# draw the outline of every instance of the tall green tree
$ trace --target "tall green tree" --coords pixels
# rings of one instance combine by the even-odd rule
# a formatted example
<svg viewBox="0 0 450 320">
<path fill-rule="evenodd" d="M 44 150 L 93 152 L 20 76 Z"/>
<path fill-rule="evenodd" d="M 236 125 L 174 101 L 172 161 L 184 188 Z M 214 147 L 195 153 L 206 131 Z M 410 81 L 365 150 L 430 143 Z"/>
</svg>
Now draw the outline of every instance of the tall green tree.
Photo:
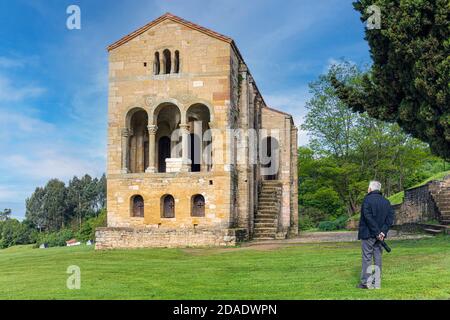
<svg viewBox="0 0 450 320">
<path fill-rule="evenodd" d="M 67 204 L 72 214 L 72 217 L 76 217 L 78 224 L 79 228 L 81 227 L 83 219 L 87 218 L 94 215 L 98 209 L 98 194 L 99 190 L 98 185 L 98 179 L 93 179 L 89 175 L 85 175 L 80 179 L 76 176 L 71 180 L 69 182 L 67 189 Z"/>
<path fill-rule="evenodd" d="M 2 211 L 0 211 L 0 223 L 1 221 L 5 221 L 9 219 L 10 219 L 11 213 L 11 209 L 5 209 Z"/>
<path fill-rule="evenodd" d="M 450 160 L 450 6 L 448 0 L 361 0 L 354 2 L 354 8 L 361 13 L 361 21 L 365 21 L 374 13 L 368 8 L 374 4 L 380 8 L 381 29 L 366 29 L 365 38 L 368 42 L 373 63 L 370 71 L 363 76 L 360 83 L 350 83 L 335 73 L 331 79 L 340 99 L 354 111 L 367 112 L 369 116 L 385 121 L 398 123 L 405 132 L 429 144 L 433 153 Z"/>
<path fill-rule="evenodd" d="M 41 187 L 38 187 L 29 198 L 26 199 L 26 219 L 29 221 L 40 231 L 44 230 L 47 226 L 47 217 L 45 213 L 44 209 L 45 189 Z"/>
<path fill-rule="evenodd" d="M 48 230 L 55 231 L 65 227 L 68 220 L 68 213 L 66 205 L 66 197 L 67 191 L 64 182 L 57 179 L 52 179 L 46 184 L 45 189 L 45 193 L 43 201 L 43 211 L 45 216 L 47 220 L 47 226 L 46 226 Z"/>
</svg>

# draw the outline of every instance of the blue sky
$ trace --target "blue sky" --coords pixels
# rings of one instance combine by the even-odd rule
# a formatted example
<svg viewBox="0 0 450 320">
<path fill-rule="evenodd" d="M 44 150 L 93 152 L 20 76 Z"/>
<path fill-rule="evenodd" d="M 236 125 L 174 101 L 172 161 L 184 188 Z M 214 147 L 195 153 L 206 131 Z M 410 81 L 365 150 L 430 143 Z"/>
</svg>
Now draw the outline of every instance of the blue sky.
<svg viewBox="0 0 450 320">
<path fill-rule="evenodd" d="M 267 102 L 272 106 L 293 114 L 298 125 L 305 113 L 304 106 L 309 97 L 308 84 L 324 72 L 332 62 L 344 58 L 359 64 L 370 63 L 367 44 L 364 40 L 364 27 L 349 0 L 164 0 L 157 1 L 149 0 L 69 0 L 0 0 L 0 160 L 0 208 L 11 208 L 15 217 L 22 218 L 25 212 L 25 200 L 37 186 L 43 185 L 51 178 L 58 178 L 66 182 L 74 175 L 90 174 L 99 177 L 106 169 L 107 83 L 107 45 L 163 14 L 169 12 L 233 38 L 237 44 Z M 71 3 L 81 7 L 82 29 L 69 31 L 66 27 L 66 9 Z M 307 133 L 299 132 L 300 144 L 307 144 Z"/>
</svg>

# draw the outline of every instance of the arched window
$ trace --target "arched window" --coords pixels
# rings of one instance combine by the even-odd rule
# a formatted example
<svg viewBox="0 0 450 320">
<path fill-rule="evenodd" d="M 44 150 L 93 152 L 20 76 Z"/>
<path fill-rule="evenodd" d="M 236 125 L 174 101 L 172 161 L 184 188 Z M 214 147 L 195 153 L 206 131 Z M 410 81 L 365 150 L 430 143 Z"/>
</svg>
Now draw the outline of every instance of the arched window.
<svg viewBox="0 0 450 320">
<path fill-rule="evenodd" d="M 171 54 L 170 50 L 166 49 L 163 51 L 164 65 L 164 69 L 165 67 L 164 73 L 166 74 L 170 74 L 171 72 Z"/>
<path fill-rule="evenodd" d="M 197 194 L 199 195 L 195 195 L 192 197 L 191 206 L 191 216 L 196 217 L 204 217 L 205 215 L 205 198 L 201 195 Z"/>
<path fill-rule="evenodd" d="M 177 51 L 179 50 L 175 51 L 174 64 L 174 73 L 179 73 L 180 71 L 180 62 L 179 51 Z"/>
<path fill-rule="evenodd" d="M 161 217 L 164 218 L 175 218 L 175 201 L 173 196 L 171 195 L 166 195 L 161 198 Z"/>
<path fill-rule="evenodd" d="M 160 74 L 160 59 L 159 52 L 155 52 L 154 63 L 154 74 L 156 75 Z"/>
<path fill-rule="evenodd" d="M 134 217 L 144 217 L 144 200 L 142 196 L 138 195 L 131 197 L 131 215 Z"/>
</svg>

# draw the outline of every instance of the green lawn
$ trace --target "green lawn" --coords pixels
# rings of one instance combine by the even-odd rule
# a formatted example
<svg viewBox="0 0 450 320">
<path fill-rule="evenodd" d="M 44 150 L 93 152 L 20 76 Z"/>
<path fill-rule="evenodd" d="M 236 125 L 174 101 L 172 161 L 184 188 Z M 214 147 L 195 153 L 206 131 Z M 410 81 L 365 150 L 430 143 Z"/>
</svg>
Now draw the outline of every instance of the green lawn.
<svg viewBox="0 0 450 320">
<path fill-rule="evenodd" d="M 391 241 L 393 253 L 384 255 L 384 277 L 382 290 L 359 290 L 354 288 L 358 281 L 360 266 L 359 243 L 308 244 L 277 248 L 252 247 L 215 249 L 158 249 L 94 251 L 92 247 L 33 249 L 29 246 L 12 248 L 0 251 L 0 299 L 450 299 L 450 236 L 441 236 L 436 238 L 417 240 Z M 66 288 L 67 268 L 70 264 L 81 267 L 81 290 L 70 290 Z"/>
</svg>

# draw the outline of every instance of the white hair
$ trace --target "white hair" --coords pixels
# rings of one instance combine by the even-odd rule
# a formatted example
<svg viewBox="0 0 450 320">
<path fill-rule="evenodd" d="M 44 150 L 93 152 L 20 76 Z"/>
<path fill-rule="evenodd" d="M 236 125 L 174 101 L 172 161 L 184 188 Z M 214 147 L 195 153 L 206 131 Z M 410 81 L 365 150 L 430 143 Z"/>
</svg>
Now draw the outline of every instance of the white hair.
<svg viewBox="0 0 450 320">
<path fill-rule="evenodd" d="M 369 189 L 370 187 L 371 191 L 381 190 L 381 183 L 377 181 L 371 181 L 369 184 Z"/>
</svg>

